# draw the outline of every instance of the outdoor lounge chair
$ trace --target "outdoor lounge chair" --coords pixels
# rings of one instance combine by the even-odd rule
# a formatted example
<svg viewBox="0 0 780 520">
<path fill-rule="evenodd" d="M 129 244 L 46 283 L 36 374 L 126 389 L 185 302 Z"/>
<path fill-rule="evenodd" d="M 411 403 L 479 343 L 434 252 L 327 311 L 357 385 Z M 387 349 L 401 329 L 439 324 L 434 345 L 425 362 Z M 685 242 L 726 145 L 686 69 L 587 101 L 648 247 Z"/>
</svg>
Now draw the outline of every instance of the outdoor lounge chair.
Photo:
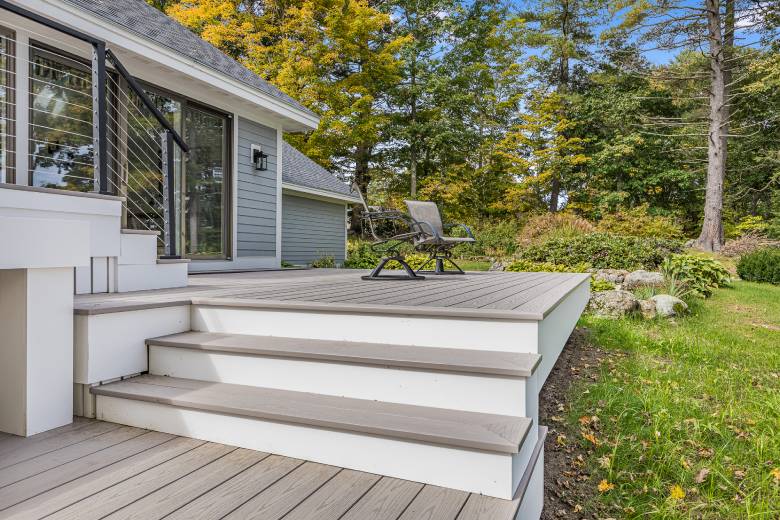
<svg viewBox="0 0 780 520">
<path fill-rule="evenodd" d="M 359 195 L 363 208 L 362 217 L 374 241 L 371 245 L 371 249 L 382 257 L 379 263 L 370 274 L 361 278 L 365 280 L 425 280 L 424 276 L 418 275 L 407 263 L 401 248 L 406 243 L 413 245 L 425 236 L 419 225 L 412 219 L 398 210 L 392 210 L 369 206 L 357 184 L 353 184 L 352 188 Z M 381 274 L 387 263 L 394 260 L 404 268 L 405 274 Z"/>
<path fill-rule="evenodd" d="M 434 202 L 426 201 L 414 201 L 406 200 L 406 204 L 409 212 L 409 217 L 415 222 L 417 228 L 422 231 L 412 239 L 416 251 L 429 253 L 429 257 L 423 265 L 417 270 L 416 274 L 422 273 L 438 275 L 451 274 L 465 274 L 463 270 L 454 262 L 451 256 L 451 251 L 455 246 L 466 243 L 474 243 L 475 239 L 469 227 L 461 223 L 443 224 L 438 207 Z M 464 230 L 467 236 L 463 237 L 448 236 L 445 232 L 455 228 L 460 228 Z M 445 262 L 452 264 L 457 270 L 445 270 Z M 434 270 L 426 271 L 425 269 L 431 262 L 435 262 Z"/>
</svg>

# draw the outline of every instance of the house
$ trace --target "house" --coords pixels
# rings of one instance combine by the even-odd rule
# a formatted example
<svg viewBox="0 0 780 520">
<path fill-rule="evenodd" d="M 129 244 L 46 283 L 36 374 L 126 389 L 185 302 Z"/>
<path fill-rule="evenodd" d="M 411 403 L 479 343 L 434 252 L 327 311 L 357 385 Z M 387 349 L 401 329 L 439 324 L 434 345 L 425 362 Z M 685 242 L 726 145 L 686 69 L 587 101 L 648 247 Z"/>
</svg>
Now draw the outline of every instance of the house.
<svg viewBox="0 0 780 520">
<path fill-rule="evenodd" d="M 346 185 L 284 141 L 284 132 L 306 132 L 319 124 L 315 114 L 141 0 L 0 0 L 0 350 L 0 516 L 11 518 L 225 518 L 479 519 L 539 518 L 542 509 L 545 427 L 539 424 L 538 395 L 588 299 L 590 275 L 566 273 L 472 273 L 417 282 L 365 281 L 349 270 L 280 270 L 281 261 L 304 265 L 324 255 L 345 260 L 346 206 L 358 201 Z"/>
</svg>

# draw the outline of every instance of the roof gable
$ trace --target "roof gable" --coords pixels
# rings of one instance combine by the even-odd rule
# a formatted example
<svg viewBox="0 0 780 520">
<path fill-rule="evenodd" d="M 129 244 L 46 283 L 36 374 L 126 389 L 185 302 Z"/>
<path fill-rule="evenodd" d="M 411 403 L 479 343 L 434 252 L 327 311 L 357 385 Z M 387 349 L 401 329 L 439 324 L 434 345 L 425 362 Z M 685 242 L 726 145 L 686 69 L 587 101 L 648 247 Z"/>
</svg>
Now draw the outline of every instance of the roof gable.
<svg viewBox="0 0 780 520">
<path fill-rule="evenodd" d="M 217 71 L 309 114 L 314 114 L 295 100 L 186 28 L 173 19 L 141 0 L 64 0 L 76 7 L 122 27 L 142 37 L 188 58 L 202 65 Z"/>
<path fill-rule="evenodd" d="M 283 161 L 282 166 L 283 182 L 297 186 L 330 192 L 335 194 L 356 197 L 349 186 L 334 175 L 288 143 L 283 140 Z"/>
</svg>

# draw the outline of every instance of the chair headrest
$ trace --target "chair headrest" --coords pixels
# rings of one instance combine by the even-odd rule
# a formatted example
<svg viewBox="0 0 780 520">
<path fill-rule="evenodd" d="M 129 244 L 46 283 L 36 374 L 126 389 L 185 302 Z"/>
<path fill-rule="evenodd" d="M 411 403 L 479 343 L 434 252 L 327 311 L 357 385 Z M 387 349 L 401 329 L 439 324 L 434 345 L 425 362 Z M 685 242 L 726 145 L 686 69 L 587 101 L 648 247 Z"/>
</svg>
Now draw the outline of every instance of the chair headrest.
<svg viewBox="0 0 780 520">
<path fill-rule="evenodd" d="M 426 222 L 431 225 L 438 234 L 443 235 L 443 226 L 441 217 L 437 204 L 431 201 L 418 201 L 406 200 L 405 203 L 408 209 L 410 217 L 417 221 Z"/>
</svg>

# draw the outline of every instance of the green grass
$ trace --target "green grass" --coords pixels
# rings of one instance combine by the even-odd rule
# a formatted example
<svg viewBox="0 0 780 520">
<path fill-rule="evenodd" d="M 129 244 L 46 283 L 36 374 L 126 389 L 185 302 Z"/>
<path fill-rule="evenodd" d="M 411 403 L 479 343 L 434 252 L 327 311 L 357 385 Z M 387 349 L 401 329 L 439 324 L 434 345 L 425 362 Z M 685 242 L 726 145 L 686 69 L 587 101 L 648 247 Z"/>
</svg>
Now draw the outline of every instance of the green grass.
<svg viewBox="0 0 780 520">
<path fill-rule="evenodd" d="M 613 321 L 584 315 L 579 325 L 589 328 L 592 341 L 608 351 L 620 351 L 628 354 L 609 357 L 597 382 L 576 388 L 569 422 L 594 437 L 580 441 L 591 448 L 597 442 L 590 465 L 597 483 L 603 478 L 616 487 L 597 492 L 601 506 L 616 518 L 780 518 L 780 287 L 736 281 L 731 288 L 717 290 L 710 299 L 693 303 L 690 316 L 674 321 L 626 319 Z M 579 418 L 597 416 L 596 421 Z"/>
<path fill-rule="evenodd" d="M 465 271 L 488 271 L 492 263 L 488 261 L 472 260 L 461 260 L 455 259 L 456 263 Z"/>
</svg>

